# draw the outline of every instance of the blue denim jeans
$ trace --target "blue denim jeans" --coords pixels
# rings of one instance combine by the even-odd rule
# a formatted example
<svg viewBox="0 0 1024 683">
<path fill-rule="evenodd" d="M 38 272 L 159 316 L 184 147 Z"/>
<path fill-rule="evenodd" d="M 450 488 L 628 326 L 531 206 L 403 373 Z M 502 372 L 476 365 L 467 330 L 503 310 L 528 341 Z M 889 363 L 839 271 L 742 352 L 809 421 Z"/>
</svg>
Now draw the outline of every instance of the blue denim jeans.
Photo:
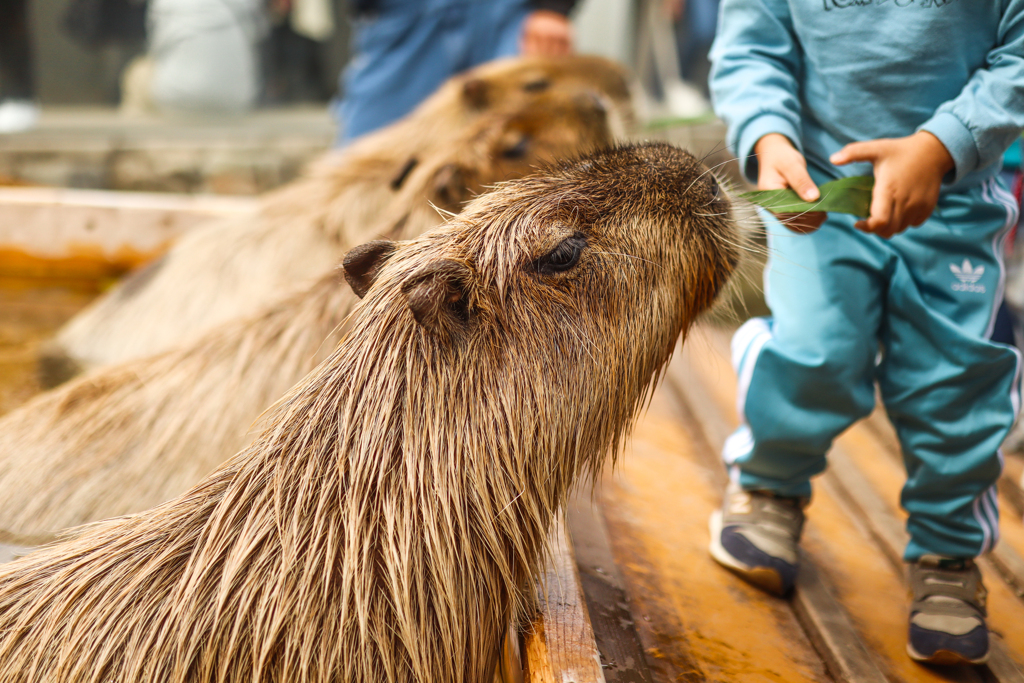
<svg viewBox="0 0 1024 683">
<path fill-rule="evenodd" d="M 376 14 L 357 19 L 354 29 L 354 54 L 341 79 L 343 99 L 333 107 L 339 125 L 339 145 L 393 122 L 406 114 L 453 75 L 487 61 L 516 54 L 522 23 L 529 10 L 527 0 L 384 0 Z"/>
</svg>

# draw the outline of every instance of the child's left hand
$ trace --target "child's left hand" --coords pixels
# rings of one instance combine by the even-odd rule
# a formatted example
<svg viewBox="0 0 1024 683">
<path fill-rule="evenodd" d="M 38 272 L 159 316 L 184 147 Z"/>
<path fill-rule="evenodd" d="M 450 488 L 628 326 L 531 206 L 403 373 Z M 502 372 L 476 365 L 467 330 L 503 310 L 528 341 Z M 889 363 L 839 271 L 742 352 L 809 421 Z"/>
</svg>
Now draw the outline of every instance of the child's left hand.
<svg viewBox="0 0 1024 683">
<path fill-rule="evenodd" d="M 875 180 L 869 217 L 856 223 L 856 228 L 888 239 L 912 226 L 921 225 L 931 215 L 938 201 L 942 179 L 954 166 L 954 161 L 942 142 L 931 133 L 920 131 L 907 137 L 851 143 L 830 157 L 830 161 L 837 166 L 855 162 L 871 162 L 874 167 Z"/>
</svg>

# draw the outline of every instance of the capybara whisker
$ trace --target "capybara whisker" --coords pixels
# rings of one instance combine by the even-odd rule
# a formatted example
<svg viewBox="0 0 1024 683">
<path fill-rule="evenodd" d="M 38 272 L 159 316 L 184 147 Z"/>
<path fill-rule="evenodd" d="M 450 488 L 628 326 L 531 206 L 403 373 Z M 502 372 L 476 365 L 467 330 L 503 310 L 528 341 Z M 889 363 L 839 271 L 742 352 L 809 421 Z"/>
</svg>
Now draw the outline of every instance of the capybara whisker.
<svg viewBox="0 0 1024 683">
<path fill-rule="evenodd" d="M 703 179 L 704 176 L 710 174 L 715 177 L 717 183 L 717 175 L 713 172 L 720 167 L 729 163 L 733 160 L 730 158 L 712 167 L 707 168 L 699 177 L 695 178 L 691 184 L 687 189 L 686 192 L 689 192 L 692 188 L 693 185 Z"/>
<path fill-rule="evenodd" d="M 709 151 L 704 154 L 699 160 L 700 163 L 706 165 L 706 161 L 713 156 L 719 152 L 726 149 L 726 144 L 724 140 L 719 142 Z"/>
<path fill-rule="evenodd" d="M 618 256 L 629 259 L 633 259 L 643 261 L 657 267 L 661 266 L 648 260 L 638 256 L 617 252 L 599 251 L 595 251 L 595 254 L 609 255 L 614 256 Z M 694 214 L 697 215 L 702 215 L 700 214 Z"/>
</svg>

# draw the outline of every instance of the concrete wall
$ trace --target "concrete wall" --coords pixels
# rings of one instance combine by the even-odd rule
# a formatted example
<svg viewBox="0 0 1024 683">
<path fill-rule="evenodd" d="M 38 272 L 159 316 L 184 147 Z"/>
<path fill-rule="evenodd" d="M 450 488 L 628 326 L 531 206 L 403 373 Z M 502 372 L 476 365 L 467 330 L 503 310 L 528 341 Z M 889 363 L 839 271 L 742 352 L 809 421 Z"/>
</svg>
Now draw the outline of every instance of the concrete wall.
<svg viewBox="0 0 1024 683">
<path fill-rule="evenodd" d="M 118 67 L 122 59 L 123 50 L 107 50 L 101 53 L 87 51 L 79 47 L 68 38 L 60 26 L 69 0 L 30 0 L 29 4 L 34 41 L 36 83 L 38 96 L 44 104 L 93 104 L 113 102 L 117 92 Z"/>
</svg>

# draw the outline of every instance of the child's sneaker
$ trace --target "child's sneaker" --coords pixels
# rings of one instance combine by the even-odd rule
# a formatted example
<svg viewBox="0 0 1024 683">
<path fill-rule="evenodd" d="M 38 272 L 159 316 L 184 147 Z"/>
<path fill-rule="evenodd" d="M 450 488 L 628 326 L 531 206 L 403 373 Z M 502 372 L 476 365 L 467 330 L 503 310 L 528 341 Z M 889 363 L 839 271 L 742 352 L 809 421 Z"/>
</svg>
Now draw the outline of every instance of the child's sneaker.
<svg viewBox="0 0 1024 683">
<path fill-rule="evenodd" d="M 798 570 L 798 544 L 804 521 L 803 509 L 807 504 L 807 499 L 778 496 L 766 491 L 745 491 L 731 482 L 725 493 L 722 509 L 713 512 L 710 522 L 711 539 L 710 550 L 713 559 L 748 582 L 776 595 L 784 596 L 793 588 Z"/>
<path fill-rule="evenodd" d="M 986 592 L 980 571 L 974 561 L 969 559 L 950 559 L 929 555 L 909 565 L 909 579 L 913 602 L 911 606 L 907 652 L 916 661 L 934 664 L 981 664 L 988 660 L 989 641 L 986 623 Z"/>
</svg>

